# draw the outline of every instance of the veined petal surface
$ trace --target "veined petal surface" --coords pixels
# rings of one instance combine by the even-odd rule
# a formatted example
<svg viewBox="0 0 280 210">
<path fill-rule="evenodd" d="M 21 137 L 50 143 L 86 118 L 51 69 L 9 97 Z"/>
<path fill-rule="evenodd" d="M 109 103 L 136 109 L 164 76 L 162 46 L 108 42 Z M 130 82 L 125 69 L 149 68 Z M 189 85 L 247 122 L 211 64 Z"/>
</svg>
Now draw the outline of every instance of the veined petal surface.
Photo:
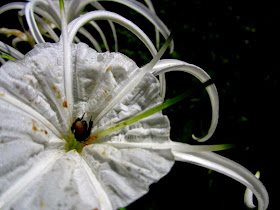
<svg viewBox="0 0 280 210">
<path fill-rule="evenodd" d="M 62 54 L 62 47 L 58 44 L 53 44 L 47 43 L 38 45 L 21 60 L 9 62 L 2 66 L 0 80 L 0 91 L 23 103 L 32 108 L 34 112 L 38 112 L 52 124 L 62 133 L 67 133 L 69 129 L 69 121 L 66 107 L 65 106 L 65 96 L 63 74 L 63 65 L 62 56 L 57 56 Z"/>
<path fill-rule="evenodd" d="M 129 143 L 155 142 L 159 144 L 169 142 L 170 125 L 167 117 L 160 112 L 153 115 L 96 140 L 93 144 L 85 146 L 80 154 L 73 150 L 66 152 L 64 146 L 71 133 L 68 108 L 65 100 L 68 87 L 64 85 L 63 52 L 61 43 L 52 44 L 48 43 L 43 43 L 38 45 L 21 60 L 7 62 L 0 68 L 0 153 L 0 207 L 4 209 L 37 209 L 43 207 L 49 209 L 114 209 L 126 206 L 148 192 L 149 185 L 168 173 L 174 163 L 174 158 L 170 149 L 118 148 L 106 143 L 123 141 Z M 124 87 L 139 68 L 131 59 L 119 53 L 99 53 L 84 44 L 71 44 L 71 59 L 73 86 L 73 121 L 84 113 L 87 121 L 90 117 L 94 118 L 106 105 L 105 100 L 111 101 L 118 92 L 120 87 Z M 163 101 L 159 94 L 159 83 L 154 75 L 147 73 L 139 84 L 118 103 L 94 126 L 93 131 L 102 129 L 124 120 Z"/>
</svg>

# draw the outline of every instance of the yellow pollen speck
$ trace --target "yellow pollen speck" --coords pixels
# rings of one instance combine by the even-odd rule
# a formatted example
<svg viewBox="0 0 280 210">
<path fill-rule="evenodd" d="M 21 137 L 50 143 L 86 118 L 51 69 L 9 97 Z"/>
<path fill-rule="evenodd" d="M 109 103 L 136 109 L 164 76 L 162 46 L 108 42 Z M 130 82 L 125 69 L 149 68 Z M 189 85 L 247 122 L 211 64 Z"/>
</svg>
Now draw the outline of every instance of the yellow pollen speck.
<svg viewBox="0 0 280 210">
<path fill-rule="evenodd" d="M 112 68 L 111 64 L 106 70 L 106 72 L 110 71 Z"/>
</svg>

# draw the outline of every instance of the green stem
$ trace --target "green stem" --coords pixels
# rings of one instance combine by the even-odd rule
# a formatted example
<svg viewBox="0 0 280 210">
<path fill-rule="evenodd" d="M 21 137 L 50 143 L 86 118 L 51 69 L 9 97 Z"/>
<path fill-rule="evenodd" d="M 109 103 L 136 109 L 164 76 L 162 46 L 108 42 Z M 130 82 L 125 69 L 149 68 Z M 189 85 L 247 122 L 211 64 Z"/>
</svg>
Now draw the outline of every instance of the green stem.
<svg viewBox="0 0 280 210">
<path fill-rule="evenodd" d="M 101 137 L 108 135 L 108 134 L 120 129 L 126 126 L 136 122 L 140 120 L 158 112 L 164 109 L 181 101 L 191 95 L 192 92 L 191 91 L 187 91 L 171 99 L 168 99 L 161 104 L 154 107 L 137 115 L 119 123 L 113 126 L 108 128 L 109 129 L 102 130 L 96 133 L 94 133 L 92 137 L 88 138 L 86 142 L 83 144 L 87 145 L 93 143 L 94 140 Z"/>
<path fill-rule="evenodd" d="M 1 58 L 11 60 L 17 60 L 11 56 L 7 55 L 1 55 Z"/>
<path fill-rule="evenodd" d="M 64 6 L 64 1 L 63 0 L 59 0 L 59 4 L 60 10 L 61 13 L 65 13 Z"/>
</svg>

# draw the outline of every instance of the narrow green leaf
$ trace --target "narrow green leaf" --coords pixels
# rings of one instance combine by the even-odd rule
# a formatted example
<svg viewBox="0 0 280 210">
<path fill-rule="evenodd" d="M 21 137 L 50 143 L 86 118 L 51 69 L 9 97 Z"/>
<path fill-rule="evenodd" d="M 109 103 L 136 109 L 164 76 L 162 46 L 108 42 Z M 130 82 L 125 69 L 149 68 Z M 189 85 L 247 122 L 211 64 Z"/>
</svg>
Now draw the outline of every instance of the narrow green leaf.
<svg viewBox="0 0 280 210">
<path fill-rule="evenodd" d="M 113 126 L 107 129 L 100 131 L 96 133 L 85 142 L 85 145 L 93 143 L 94 140 L 101 137 L 108 135 L 108 134 L 120 129 L 126 126 L 136 122 L 140 120 L 156 113 L 162 110 L 179 102 L 191 95 L 192 92 L 191 91 L 187 91 L 171 99 L 168 99 L 161 104 L 154 107 L 137 115 L 132 117 Z"/>
<path fill-rule="evenodd" d="M 1 58 L 9 60 L 17 60 L 13 57 L 8 55 L 1 55 Z"/>
</svg>

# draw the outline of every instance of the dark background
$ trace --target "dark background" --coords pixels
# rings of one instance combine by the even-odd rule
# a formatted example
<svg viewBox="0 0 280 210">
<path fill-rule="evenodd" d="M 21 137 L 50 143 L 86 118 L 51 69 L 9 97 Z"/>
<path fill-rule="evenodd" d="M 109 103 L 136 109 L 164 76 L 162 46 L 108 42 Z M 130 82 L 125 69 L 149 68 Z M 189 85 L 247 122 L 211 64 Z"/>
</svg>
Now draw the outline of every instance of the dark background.
<svg viewBox="0 0 280 210">
<path fill-rule="evenodd" d="M 164 58 L 174 58 L 194 64 L 204 69 L 213 79 L 217 87 L 220 99 L 220 119 L 215 135 L 205 144 L 235 144 L 236 148 L 218 153 L 243 165 L 253 173 L 261 171 L 261 180 L 266 187 L 270 196 L 270 204 L 269 209 L 275 209 L 274 179 L 279 164 L 276 161 L 277 155 L 276 151 L 278 140 L 277 136 L 279 115 L 277 98 L 280 84 L 276 72 L 276 54 L 266 48 L 257 55 L 257 17 L 250 11 L 257 11 L 253 3 L 227 0 L 221 1 L 191 0 L 185 1 L 153 0 L 154 7 L 159 17 L 173 31 L 175 46 L 175 52 L 171 55 L 165 53 Z M 232 179 L 218 173 L 186 163 L 176 162 L 170 173 L 155 184 L 151 185 L 149 193 L 126 208 L 127 210 L 142 209 L 246 209 L 243 203 L 243 198 L 245 187 Z M 205 91 L 194 94 L 191 98 L 163 111 L 171 121 L 171 140 L 197 144 L 191 137 L 192 133 L 203 136 L 209 128 L 211 116 L 211 110 L 208 96 Z M 129 56 L 140 66 L 150 61 L 151 57 L 146 49 L 135 37 L 120 26 L 116 26 L 119 38 L 119 51 Z M 199 84 L 197 80 L 190 76 L 180 72 L 167 73 L 167 98 L 173 97 L 186 90 L 195 90 Z M 137 24 L 154 40 L 154 29 L 148 21 L 136 12 L 116 3 L 106 2 L 100 2 L 107 9 L 121 14 Z M 273 14 L 276 10 L 271 6 L 268 10 L 269 15 L 266 24 L 267 29 L 275 27 L 276 22 L 273 18 Z M 265 43 L 266 46 L 273 45 L 276 34 L 270 31 Z M 8 21 L 1 19 L 1 27 L 9 25 Z M 112 39 L 108 36 L 110 47 L 115 48 Z M 110 33 L 107 23 L 104 23 L 104 31 Z M 6 40 L 2 35 L 0 40 Z M 93 7 L 86 7 L 88 11 Z M 165 42 L 161 36 L 161 43 Z M 26 49 L 26 45 L 19 46 Z"/>
</svg>

